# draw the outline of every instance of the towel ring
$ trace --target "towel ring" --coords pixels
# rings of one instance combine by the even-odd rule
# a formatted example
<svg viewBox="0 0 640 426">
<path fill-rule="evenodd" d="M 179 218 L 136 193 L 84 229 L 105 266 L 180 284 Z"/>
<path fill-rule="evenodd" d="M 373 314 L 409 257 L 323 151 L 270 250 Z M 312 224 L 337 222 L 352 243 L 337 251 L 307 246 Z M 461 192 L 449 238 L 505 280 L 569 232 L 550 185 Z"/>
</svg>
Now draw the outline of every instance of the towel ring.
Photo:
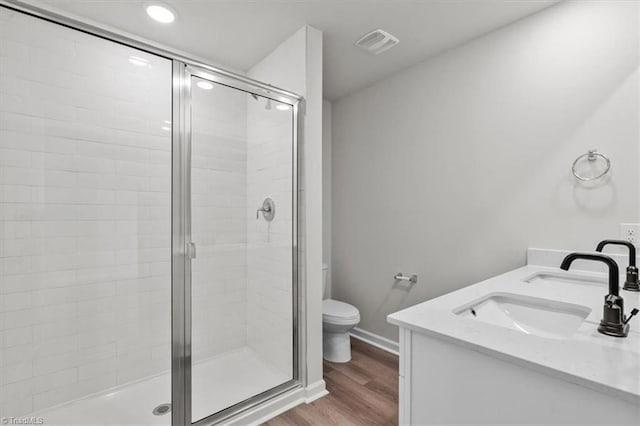
<svg viewBox="0 0 640 426">
<path fill-rule="evenodd" d="M 572 169 L 572 173 L 578 180 L 587 182 L 599 179 L 606 175 L 610 170 L 611 166 L 611 162 L 609 158 L 605 155 L 597 152 L 597 150 L 593 149 L 587 153 L 580 156 L 573 162 Z M 580 160 L 586 157 L 589 162 L 593 162 L 597 160 L 598 157 L 602 158 L 606 162 L 606 166 L 604 171 L 600 174 L 596 176 L 590 177 L 585 177 L 578 174 L 576 170 L 576 166 Z"/>
</svg>

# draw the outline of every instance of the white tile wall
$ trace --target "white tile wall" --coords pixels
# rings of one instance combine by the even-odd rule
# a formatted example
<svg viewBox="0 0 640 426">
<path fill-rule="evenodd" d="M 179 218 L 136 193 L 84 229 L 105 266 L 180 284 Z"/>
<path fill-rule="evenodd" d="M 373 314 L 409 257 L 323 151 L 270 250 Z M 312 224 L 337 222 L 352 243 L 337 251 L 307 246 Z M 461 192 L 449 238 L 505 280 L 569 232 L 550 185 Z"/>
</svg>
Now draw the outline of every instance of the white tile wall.
<svg viewBox="0 0 640 426">
<path fill-rule="evenodd" d="M 197 246 L 197 257 L 192 263 L 192 346 L 193 360 L 197 362 L 246 345 L 247 313 L 247 214 L 246 210 L 247 114 L 246 93 L 216 84 L 213 90 L 203 90 L 194 83 L 199 80 L 195 77 L 192 86 L 192 238 Z"/>
<path fill-rule="evenodd" d="M 248 344 L 262 355 L 269 362 L 285 374 L 291 374 L 293 365 L 292 268 L 292 203 L 293 141 L 292 137 L 293 115 L 291 110 L 283 111 L 276 109 L 266 110 L 264 98 L 257 102 L 248 98 L 247 143 L 247 196 L 248 238 L 247 255 L 248 269 Z M 276 206 L 276 215 L 271 223 L 262 218 L 255 220 L 255 211 L 267 196 L 272 198 Z"/>
<path fill-rule="evenodd" d="M 265 110 L 266 100 L 261 98 L 257 101 L 243 92 L 217 85 L 210 91 L 200 89 L 193 83 L 192 96 L 193 161 L 192 180 L 192 234 L 199 253 L 193 263 L 193 327 L 192 348 L 196 362 L 248 344 L 274 366 L 288 374 L 292 371 L 292 143 L 292 112 L 276 110 L 274 102 L 271 110 Z M 255 220 L 256 210 L 267 196 L 276 202 L 276 218 L 269 224 L 262 218 Z"/>
<path fill-rule="evenodd" d="M 292 112 L 276 110 L 274 101 L 271 110 L 265 110 L 266 100 L 262 97 L 258 101 L 243 92 L 217 85 L 211 91 L 203 90 L 192 83 L 193 168 L 192 173 L 192 236 L 198 248 L 197 257 L 193 264 L 193 327 L 192 348 L 195 362 L 247 345 L 254 349 L 268 362 L 289 376 L 292 371 L 292 190 Z M 267 196 L 276 202 L 276 218 L 268 224 L 262 217 L 256 221 L 256 211 Z"/>
<path fill-rule="evenodd" d="M 1 8 L 0 12 L 0 416 L 18 416 L 170 369 L 170 134 L 162 129 L 171 116 L 171 62 L 126 47 Z M 149 65 L 138 67 L 129 62 L 130 55 L 145 59 Z"/>
</svg>

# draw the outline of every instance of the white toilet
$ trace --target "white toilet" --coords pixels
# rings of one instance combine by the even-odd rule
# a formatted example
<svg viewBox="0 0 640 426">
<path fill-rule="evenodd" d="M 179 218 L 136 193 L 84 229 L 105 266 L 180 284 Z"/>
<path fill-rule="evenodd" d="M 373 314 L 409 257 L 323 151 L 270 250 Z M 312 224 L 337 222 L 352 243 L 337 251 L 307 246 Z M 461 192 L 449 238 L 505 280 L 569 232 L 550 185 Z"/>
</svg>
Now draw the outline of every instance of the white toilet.
<svg viewBox="0 0 640 426">
<path fill-rule="evenodd" d="M 350 304 L 326 298 L 323 302 L 323 355 L 326 360 L 332 362 L 347 362 L 351 360 L 350 336 L 348 332 L 359 323 L 360 317 L 358 309 Z M 324 263 L 323 268 L 323 297 L 326 292 L 328 266 Z"/>
</svg>

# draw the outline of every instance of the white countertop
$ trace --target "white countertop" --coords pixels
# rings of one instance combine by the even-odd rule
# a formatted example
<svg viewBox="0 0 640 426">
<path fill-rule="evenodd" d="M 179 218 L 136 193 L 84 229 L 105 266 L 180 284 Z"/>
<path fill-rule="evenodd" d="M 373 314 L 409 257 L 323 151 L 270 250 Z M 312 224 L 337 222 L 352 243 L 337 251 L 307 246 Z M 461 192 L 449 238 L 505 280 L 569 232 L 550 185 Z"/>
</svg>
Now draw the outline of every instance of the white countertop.
<svg viewBox="0 0 640 426">
<path fill-rule="evenodd" d="M 605 275 L 599 273 L 587 272 L 566 273 L 558 268 L 538 266 L 526 266 L 395 313 L 388 316 L 388 321 L 392 324 L 434 337 L 517 364 L 636 403 L 640 405 L 640 314 L 630 320 L 631 330 L 627 338 L 610 337 L 597 332 L 597 327 L 601 319 L 604 297 L 608 292 Z M 452 310 L 494 292 L 512 293 L 585 306 L 592 310 L 575 334 L 565 340 L 550 339 L 528 334 L 454 314 Z M 539 281 L 528 283 L 523 280 L 540 271 L 578 275 L 601 281 L 590 285 L 555 283 Z M 620 295 L 624 298 L 626 315 L 635 307 L 640 308 L 640 293 L 621 290 Z"/>
</svg>

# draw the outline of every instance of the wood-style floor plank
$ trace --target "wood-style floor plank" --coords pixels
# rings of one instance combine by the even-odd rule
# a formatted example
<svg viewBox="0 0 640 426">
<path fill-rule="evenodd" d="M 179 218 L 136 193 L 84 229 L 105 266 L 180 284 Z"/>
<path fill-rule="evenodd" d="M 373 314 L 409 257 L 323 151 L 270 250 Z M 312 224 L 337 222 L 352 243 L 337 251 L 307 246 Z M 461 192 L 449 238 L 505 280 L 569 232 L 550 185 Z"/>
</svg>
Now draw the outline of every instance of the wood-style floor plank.
<svg viewBox="0 0 640 426">
<path fill-rule="evenodd" d="M 351 339 L 352 359 L 349 363 L 331 363 L 324 360 L 324 378 L 330 394 L 311 403 L 298 406 L 267 422 L 266 426 L 350 426 L 373 425 L 396 425 L 398 417 L 398 357 L 356 339 Z"/>
</svg>

